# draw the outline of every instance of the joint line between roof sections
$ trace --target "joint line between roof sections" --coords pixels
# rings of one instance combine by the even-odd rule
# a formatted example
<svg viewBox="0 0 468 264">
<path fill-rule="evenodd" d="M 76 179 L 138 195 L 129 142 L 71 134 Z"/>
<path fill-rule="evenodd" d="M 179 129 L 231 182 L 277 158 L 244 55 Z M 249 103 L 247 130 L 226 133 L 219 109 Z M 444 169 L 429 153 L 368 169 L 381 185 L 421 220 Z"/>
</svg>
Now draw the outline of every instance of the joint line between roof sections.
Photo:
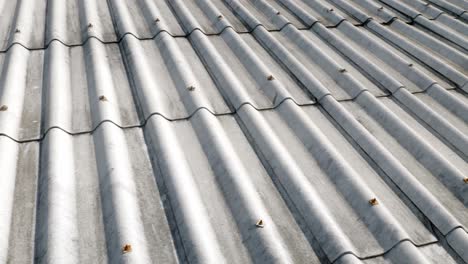
<svg viewBox="0 0 468 264">
<path fill-rule="evenodd" d="M 330 263 L 335 264 L 338 260 L 346 255 L 352 255 L 359 259 L 360 260 L 368 260 L 373 259 L 378 257 L 382 257 L 389 252 L 399 245 L 404 242 L 409 242 L 416 247 L 424 247 L 430 245 L 436 244 L 440 242 L 441 241 L 437 240 L 430 242 L 424 243 L 419 245 L 414 243 L 414 242 L 409 239 L 404 239 L 399 241 L 394 245 L 387 250 L 382 253 L 368 256 L 366 257 L 360 257 L 353 253 L 348 251 L 341 254 L 334 260 Z"/>
<path fill-rule="evenodd" d="M 37 48 L 32 48 L 27 46 L 21 42 L 14 42 L 8 45 L 4 50 L 0 50 L 0 54 L 6 53 L 12 48 L 17 45 L 22 47 L 29 51 L 39 51 L 46 50 L 52 43 L 56 41 L 67 47 L 71 48 L 76 47 L 81 47 L 85 46 L 90 39 L 95 39 L 104 44 L 120 44 L 124 38 L 128 35 L 130 35 L 141 41 L 148 40 L 153 40 L 160 34 L 164 32 L 168 34 L 174 38 L 188 38 L 193 32 L 197 30 L 206 36 L 220 36 L 227 28 L 231 28 L 238 34 L 251 34 L 256 29 L 260 26 L 262 26 L 269 32 L 279 32 L 289 25 L 293 25 L 297 28 L 292 22 L 286 22 L 281 28 L 277 29 L 269 29 L 261 23 L 256 25 L 255 27 L 250 30 L 246 31 L 237 31 L 233 26 L 229 25 L 225 27 L 216 33 L 207 33 L 201 28 L 197 27 L 193 29 L 189 32 L 183 35 L 176 35 L 172 33 L 165 29 L 159 31 L 152 36 L 148 37 L 140 37 L 136 36 L 133 32 L 126 32 L 116 40 L 112 41 L 105 41 L 95 36 L 90 36 L 86 37 L 83 41 L 78 44 L 70 44 L 66 43 L 60 39 L 54 38 L 48 41 L 43 47 Z M 315 24 L 319 23 L 323 25 L 327 28 L 335 28 L 339 26 L 342 22 L 347 21 L 347 18 L 339 21 L 336 25 L 326 25 L 319 21 L 315 21 L 309 26 L 301 27 L 297 30 L 310 30 Z M 397 18 L 393 18 L 387 22 L 382 22 L 382 24 L 387 25 L 391 24 Z M 357 26 L 363 26 L 373 18 L 369 18 L 369 19 Z"/>
<path fill-rule="evenodd" d="M 227 28 L 231 28 L 238 34 L 251 34 L 258 26 L 262 26 L 262 24 L 257 24 L 252 30 L 246 31 L 237 32 L 235 28 L 229 25 L 225 27 L 217 33 L 208 33 L 204 32 L 202 28 L 193 28 L 190 32 L 183 35 L 175 35 L 171 33 L 167 30 L 161 30 L 152 36 L 150 37 L 140 37 L 136 36 L 133 32 L 126 32 L 115 41 L 105 41 L 95 36 L 86 37 L 84 41 L 79 44 L 68 44 L 57 38 L 54 38 L 48 41 L 43 47 L 39 48 L 31 48 L 20 42 L 14 42 L 8 45 L 6 49 L 0 51 L 0 54 L 8 52 L 13 46 L 18 45 L 30 51 L 37 51 L 46 50 L 52 43 L 56 41 L 60 43 L 69 48 L 76 47 L 80 47 L 85 46 L 87 42 L 91 39 L 95 39 L 104 44 L 120 44 L 124 38 L 128 35 L 130 35 L 141 41 L 146 40 L 153 40 L 161 33 L 165 32 L 174 38 L 188 38 L 195 31 L 199 31 L 206 36 L 220 36 Z M 270 32 L 277 32 L 281 31 L 284 27 L 284 26 L 279 29 L 266 29 Z M 311 28 L 311 26 L 300 29 L 305 29 L 307 30 Z M 285 26 L 292 23 L 288 22 Z M 333 27 L 332 25 L 327 27 Z"/>
<path fill-rule="evenodd" d="M 72 136 L 94 133 L 103 123 L 111 123 L 120 128 L 121 129 L 143 128 L 151 117 L 155 116 L 159 116 L 170 122 L 185 121 L 189 120 L 201 110 L 206 110 L 215 117 L 222 116 L 235 116 L 240 109 L 245 105 L 249 105 L 257 111 L 263 112 L 264 111 L 269 111 L 278 109 L 286 101 L 290 100 L 299 107 L 304 107 L 320 105 L 320 101 L 327 96 L 334 96 L 331 94 L 326 94 L 319 99 L 311 98 L 314 101 L 310 103 L 298 103 L 294 98 L 288 97 L 284 98 L 280 101 L 271 107 L 260 108 L 249 102 L 245 102 L 241 104 L 235 109 L 233 111 L 221 113 L 216 113 L 212 110 L 204 106 L 196 109 L 191 113 L 185 117 L 173 118 L 166 117 L 165 114 L 158 112 L 150 113 L 140 124 L 132 125 L 120 125 L 109 119 L 101 120 L 96 126 L 89 130 L 75 132 L 71 132 L 59 126 L 52 126 L 46 129 L 40 137 L 28 139 L 16 139 L 5 133 L 0 133 L 0 137 L 6 137 L 18 143 L 41 142 L 51 130 L 58 129 Z M 384 98 L 389 98 L 393 96 L 392 92 L 387 94 L 374 95 L 377 99 Z M 340 99 L 334 99 L 338 102 L 351 102 L 355 101 L 356 97 L 352 98 Z M 426 94 L 428 89 L 419 91 L 409 92 L 416 95 L 421 94 Z M 460 88 L 446 88 L 447 91 L 457 90 Z"/>
</svg>

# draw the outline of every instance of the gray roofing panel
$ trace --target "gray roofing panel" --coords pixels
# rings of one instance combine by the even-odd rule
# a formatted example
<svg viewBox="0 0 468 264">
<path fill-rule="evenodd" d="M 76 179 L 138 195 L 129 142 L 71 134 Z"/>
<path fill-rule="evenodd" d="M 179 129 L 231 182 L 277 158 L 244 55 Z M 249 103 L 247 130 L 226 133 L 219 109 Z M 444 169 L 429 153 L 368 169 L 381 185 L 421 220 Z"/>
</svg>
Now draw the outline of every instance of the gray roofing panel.
<svg viewBox="0 0 468 264">
<path fill-rule="evenodd" d="M 35 241 L 35 261 L 81 260 L 85 262 L 102 260 L 113 262 L 123 257 L 137 261 L 152 259 L 170 262 L 186 257 L 193 261 L 223 258 L 237 262 L 266 261 L 271 258 L 301 262 L 307 261 L 318 262 L 322 253 L 332 261 L 348 251 L 362 258 L 385 253 L 390 257 L 404 239 L 411 241 L 400 254 L 414 260 L 421 254 L 413 245 L 433 244 L 438 240 L 423 223 L 434 215 L 424 214 L 400 197 L 402 190 L 389 181 L 388 176 L 372 165 L 371 159 L 341 132 L 330 116 L 320 106 L 299 107 L 289 100 L 276 109 L 259 112 L 247 104 L 235 116 L 214 116 L 206 110 L 199 111 L 188 120 L 169 121 L 159 116 L 152 116 L 143 128 L 119 128 L 113 124 L 105 123 L 90 134 L 72 136 L 58 129 L 51 130 L 41 142 L 17 143 L 2 136 L 2 153 L 13 159 L 3 157 L 9 178 L 16 179 L 17 189 L 8 189 L 15 181 L 2 185 L 5 190 L 14 192 L 12 228 L 10 240 L 17 251 L 32 250 L 29 244 L 17 244 L 23 241 Z M 412 174 L 439 199 L 448 199 L 446 206 L 460 222 L 468 218 L 461 215 L 467 210 L 456 211 L 456 198 L 445 198 L 449 192 L 440 186 L 441 182 L 427 172 Z M 21 232 L 13 231 L 26 221 L 34 222 L 35 203 L 38 207 L 35 231 L 27 228 Z M 323 227 L 314 225 L 316 221 L 326 221 L 335 226 L 338 237 L 330 236 Z M 119 247 L 127 242 L 132 244 L 132 254 L 122 255 Z M 440 254 L 430 256 L 439 261 L 447 256 L 446 249 L 438 246 Z M 396 157 L 409 160 L 405 164 L 411 169 L 412 159 L 400 151 Z M 365 198 L 377 197 L 379 205 L 373 208 Z M 257 217 L 264 220 L 265 228 L 254 228 Z M 17 255 L 12 250 L 8 258 L 12 260 L 29 256 Z M 345 106 L 358 105 L 346 101 Z M 373 127 L 373 134 L 382 140 Z M 392 149 L 385 140 L 380 142 Z M 77 238 L 69 241 L 70 235 Z M 420 201 L 414 201 L 419 208 Z"/>
<path fill-rule="evenodd" d="M 380 0 L 274 0 L 214 0 L 46 1 L 21 0 L 0 3 L 0 79 L 0 263 L 116 263 L 307 263 L 468 263 L 468 229 L 468 65 L 463 0 L 435 1 Z"/>
</svg>

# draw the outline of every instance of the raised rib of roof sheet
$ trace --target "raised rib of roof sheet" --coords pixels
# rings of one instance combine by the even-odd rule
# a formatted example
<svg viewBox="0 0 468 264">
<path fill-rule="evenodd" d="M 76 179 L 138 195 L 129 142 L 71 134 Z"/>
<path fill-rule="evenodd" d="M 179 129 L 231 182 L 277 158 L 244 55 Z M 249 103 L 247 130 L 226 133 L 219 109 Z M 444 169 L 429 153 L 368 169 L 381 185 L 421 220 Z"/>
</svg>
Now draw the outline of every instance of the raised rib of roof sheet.
<svg viewBox="0 0 468 264">
<path fill-rule="evenodd" d="M 42 1 L 0 1 L 0 201 L 0 263 L 113 263 L 117 262 L 140 263 L 463 263 L 468 262 L 468 58 L 466 12 L 466 1 L 352 0 L 221 0 Z"/>
</svg>

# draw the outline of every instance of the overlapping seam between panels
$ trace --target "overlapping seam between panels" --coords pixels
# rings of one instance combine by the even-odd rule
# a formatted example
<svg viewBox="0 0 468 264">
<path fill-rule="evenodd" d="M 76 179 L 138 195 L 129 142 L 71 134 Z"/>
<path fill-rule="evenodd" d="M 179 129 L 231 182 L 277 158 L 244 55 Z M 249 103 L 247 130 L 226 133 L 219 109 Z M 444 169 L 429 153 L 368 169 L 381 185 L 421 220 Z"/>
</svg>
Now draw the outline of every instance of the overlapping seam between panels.
<svg viewBox="0 0 468 264">
<path fill-rule="evenodd" d="M 409 242 L 415 246 L 416 247 L 422 247 L 426 246 L 440 243 L 440 241 L 439 240 L 431 242 L 424 243 L 419 245 L 415 244 L 412 240 L 408 239 L 402 239 L 394 244 L 393 246 L 383 252 L 384 253 L 376 254 L 364 257 L 361 257 L 350 251 L 344 252 L 331 261 L 332 264 L 337 262 L 338 261 L 343 257 L 347 255 L 352 255 L 359 259 L 360 260 L 369 260 L 374 259 L 380 257 L 382 257 L 388 253 L 389 253 L 396 247 L 400 244 L 404 242 Z"/>
<path fill-rule="evenodd" d="M 437 8 L 440 12 L 435 16 L 430 18 L 424 15 L 425 14 L 419 11 L 415 8 L 411 7 L 409 7 L 413 9 L 417 12 L 416 16 L 413 17 L 399 9 L 386 2 L 382 2 L 381 0 L 378 1 L 383 4 L 385 6 L 387 6 L 397 11 L 405 16 L 411 20 L 410 24 L 414 22 L 414 21 L 418 16 L 422 16 L 429 20 L 434 21 L 435 21 L 443 14 L 449 15 L 450 16 L 455 19 L 458 18 L 444 11 Z"/>
<path fill-rule="evenodd" d="M 286 23 L 279 28 L 275 29 L 270 29 L 261 23 L 258 24 L 249 30 L 245 31 L 237 31 L 235 27 L 231 25 L 228 25 L 224 27 L 216 33 L 207 33 L 200 27 L 193 28 L 190 32 L 181 35 L 172 33 L 168 30 L 164 29 L 160 30 L 152 36 L 144 37 L 139 36 L 133 32 L 125 32 L 116 40 L 110 41 L 106 41 L 96 36 L 87 36 L 81 43 L 75 44 L 66 43 L 66 42 L 58 38 L 54 38 L 50 40 L 41 47 L 31 47 L 21 42 L 11 42 L 4 50 L 0 50 L 0 54 L 7 52 L 16 45 L 18 45 L 30 51 L 37 51 L 46 50 L 52 43 L 56 41 L 69 48 L 85 46 L 90 39 L 95 39 L 104 44 L 120 44 L 124 38 L 129 34 L 139 40 L 153 40 L 160 34 L 164 32 L 175 38 L 187 38 L 191 36 L 194 31 L 199 31 L 206 36 L 220 36 L 229 28 L 233 29 L 238 34 L 252 34 L 257 28 L 261 26 L 269 32 L 281 32 L 286 26 L 291 25 L 295 26 L 299 30 L 310 30 L 317 22 L 323 25 L 327 28 L 336 28 L 345 21 L 350 21 L 345 18 L 333 25 L 327 25 L 319 20 L 314 21 L 311 25 L 298 27 L 291 22 Z M 416 18 L 418 16 L 423 16 L 430 20 L 434 20 L 442 14 L 443 12 L 433 19 L 430 19 L 420 13 L 415 18 L 410 18 L 410 22 L 403 21 L 404 23 L 411 24 L 417 23 Z M 364 26 L 374 19 L 373 17 L 369 16 L 366 20 L 357 24 L 351 23 L 355 26 L 361 27 Z M 396 20 L 400 18 L 394 16 L 390 20 L 379 22 L 383 25 L 391 25 Z M 426 29 L 430 30 L 432 29 L 428 28 Z"/>
<path fill-rule="evenodd" d="M 13 46 L 18 45 L 30 51 L 36 51 L 47 50 L 54 40 L 69 48 L 76 47 L 81 47 L 85 46 L 87 42 L 91 39 L 95 39 L 104 44 L 120 44 L 126 36 L 132 36 L 141 41 L 148 40 L 153 40 L 160 34 L 164 32 L 168 34 L 174 38 L 188 38 L 194 31 L 199 31 L 206 36 L 220 36 L 229 28 L 233 29 L 237 34 L 251 34 L 256 29 L 260 26 L 262 26 L 270 32 L 279 32 L 284 29 L 287 25 L 294 24 L 289 22 L 277 29 L 269 29 L 261 24 L 257 25 L 248 31 L 242 31 L 238 32 L 233 26 L 229 25 L 225 27 L 217 33 L 205 33 L 202 29 L 197 27 L 193 29 L 188 33 L 184 35 L 173 35 L 170 31 L 166 30 L 161 30 L 151 37 L 139 37 L 132 32 L 126 32 L 115 41 L 106 41 L 102 40 L 98 37 L 94 36 L 90 36 L 86 38 L 82 43 L 78 44 L 68 44 L 57 38 L 52 39 L 46 43 L 43 47 L 39 48 L 31 48 L 20 42 L 14 42 L 9 45 L 5 50 L 1 50 L 0 53 L 7 53 Z M 298 30 L 310 30 L 318 21 L 317 21 L 306 27 L 299 27 Z M 340 21 L 337 25 L 331 26 L 327 26 L 327 28 L 334 28 L 338 26 L 342 21 Z"/>
<path fill-rule="evenodd" d="M 461 10 L 463 11 L 458 14 L 452 11 L 445 7 L 433 2 L 434 1 L 428 0 L 425 1 L 428 2 L 433 6 L 436 7 L 440 10 L 444 10 L 448 11 L 447 14 L 453 14 L 457 17 L 461 17 L 464 13 L 468 12 L 467 10 L 462 10 L 463 9 L 457 6 L 456 7 L 456 8 Z"/>
<path fill-rule="evenodd" d="M 64 45 L 68 47 L 81 47 L 85 45 L 91 39 L 95 39 L 104 44 L 118 44 L 128 35 L 132 36 L 139 40 L 153 40 L 161 33 L 165 32 L 174 38 L 187 38 L 191 36 L 194 31 L 199 31 L 206 36 L 219 36 L 223 34 L 225 30 L 229 28 L 233 29 L 237 34 L 250 34 L 254 31 L 260 26 L 264 27 L 268 32 L 278 32 L 282 31 L 285 27 L 289 25 L 293 25 L 299 30 L 309 30 L 317 23 L 323 24 L 321 21 L 317 20 L 310 25 L 306 25 L 298 27 L 291 22 L 288 22 L 276 29 L 270 29 L 261 23 L 258 24 L 254 27 L 249 30 L 245 31 L 237 31 L 235 27 L 231 25 L 228 25 L 224 27 L 216 33 L 206 33 L 202 28 L 196 27 L 189 32 L 183 35 L 173 34 L 168 30 L 164 29 L 160 30 L 152 36 L 148 37 L 142 37 L 138 36 L 133 32 L 126 32 L 121 35 L 117 40 L 112 41 L 108 41 L 102 40 L 96 36 L 89 36 L 84 39 L 81 43 L 77 44 L 69 44 L 65 42 L 58 38 L 54 38 L 48 41 L 43 47 L 37 48 L 33 48 L 29 47 L 21 42 L 14 42 L 8 45 L 4 50 L 0 50 L 0 54 L 3 53 L 7 53 L 14 45 L 19 45 L 30 51 L 41 50 L 45 50 L 53 43 L 51 42 L 57 41 Z M 338 27 L 342 23 L 348 19 L 343 19 L 334 25 L 323 25 L 327 28 L 334 28 Z M 354 26 L 363 26 L 366 22 L 360 23 Z M 388 22 L 382 22 L 382 24 L 388 24 Z"/>
<path fill-rule="evenodd" d="M 191 36 L 194 31 L 199 31 L 206 36 L 219 36 L 223 34 L 225 30 L 229 28 L 233 29 L 237 34 L 251 34 L 257 27 L 262 26 L 270 32 L 279 32 L 288 25 L 293 25 L 292 21 L 283 25 L 277 29 L 269 29 L 262 24 L 258 24 L 250 30 L 246 31 L 237 31 L 234 26 L 228 25 L 226 26 L 216 33 L 207 33 L 201 28 L 197 27 L 192 29 L 190 32 L 183 35 L 172 34 L 169 30 L 164 29 L 159 31 L 151 37 L 141 37 L 137 36 L 134 32 L 126 32 L 121 35 L 117 40 L 111 41 L 105 41 L 96 36 L 89 36 L 84 39 L 80 44 L 70 44 L 66 43 L 60 39 L 54 38 L 48 41 L 43 47 L 37 48 L 32 48 L 28 46 L 21 42 L 14 42 L 8 45 L 4 50 L 0 50 L 0 54 L 3 53 L 7 53 L 13 46 L 17 45 L 21 46 L 30 51 L 45 50 L 55 41 L 59 42 L 65 46 L 70 47 L 80 47 L 85 46 L 87 42 L 91 39 L 95 39 L 104 44 L 120 44 L 124 38 L 128 35 L 132 36 L 139 40 L 153 40 L 160 34 L 164 32 L 168 34 L 174 38 L 187 38 Z M 316 21 L 309 26 L 298 27 L 299 30 L 310 30 L 316 23 L 320 23 L 320 21 Z M 329 26 L 323 25 L 329 28 L 335 28 L 345 20 L 345 19 L 334 25 Z"/>
<path fill-rule="evenodd" d="M 435 17 L 431 18 L 426 17 L 425 15 L 416 8 L 412 6 L 409 7 L 413 9 L 419 13 L 417 14 L 423 16 L 430 20 L 435 20 L 443 14 L 449 15 L 450 16 L 455 19 L 459 19 L 464 13 L 468 12 L 467 10 L 462 10 L 464 11 L 459 14 L 457 14 L 429 0 L 425 2 L 438 11 L 440 12 Z M 384 5 L 388 6 L 395 10 L 411 18 L 410 16 L 403 12 L 399 9 L 386 2 L 382 2 L 382 0 L 377 0 Z M 417 17 L 416 15 L 413 19 Z"/>
<path fill-rule="evenodd" d="M 75 44 L 70 44 L 58 38 L 54 38 L 50 40 L 41 47 L 30 47 L 26 44 L 21 42 L 11 42 L 4 50 L 0 50 L 0 54 L 5 53 L 15 45 L 19 45 L 31 51 L 34 50 L 44 50 L 48 48 L 52 42 L 57 41 L 68 47 L 77 47 L 84 46 L 92 37 L 104 44 L 119 44 L 126 35 L 131 35 L 140 40 L 150 40 L 156 38 L 160 33 L 165 32 L 175 38 L 184 37 L 188 37 L 196 30 L 198 30 L 206 36 L 219 36 L 228 28 L 232 28 L 237 34 L 251 34 L 258 26 L 262 26 L 270 32 L 275 32 L 280 31 L 289 24 L 293 24 L 292 22 L 288 22 L 277 29 L 270 29 L 261 23 L 258 24 L 250 30 L 242 31 L 237 31 L 236 28 L 231 25 L 227 25 L 218 32 L 216 33 L 208 33 L 202 28 L 198 27 L 194 28 L 189 32 L 185 34 L 174 34 L 165 29 L 160 30 L 152 36 L 146 37 L 137 36 L 134 32 L 124 32 L 117 40 L 111 41 L 106 41 L 94 36 L 87 36 L 81 43 Z M 316 19 L 311 25 L 306 25 L 302 22 L 303 26 L 297 28 L 300 30 L 310 30 L 316 23 L 320 23 L 329 28 L 337 28 L 343 21 L 347 21 L 349 19 L 344 18 L 333 25 L 325 24 L 321 21 Z M 404 22 L 411 24 L 416 22 L 415 20 L 417 16 L 423 16 L 430 20 L 435 20 L 442 14 L 447 14 L 454 18 L 460 17 L 467 12 L 466 10 L 454 17 L 451 14 L 441 10 L 441 11 L 434 19 L 429 19 L 420 12 L 416 17 L 407 16 L 410 18 L 410 22 Z M 357 23 L 351 23 L 356 26 L 363 26 L 373 19 L 369 14 L 366 21 Z M 383 21 L 379 24 L 385 25 L 389 25 L 399 17 L 394 16 L 388 21 Z M 393 6 L 383 3 L 389 7 L 394 8 Z M 290 11 L 290 12 L 294 17 L 296 15 Z M 337 7 L 341 9 L 338 5 Z M 408 15 L 403 13 L 401 14 Z"/>
<path fill-rule="evenodd" d="M 396 247 L 400 244 L 404 242 L 409 242 L 415 246 L 415 247 L 420 248 L 431 245 L 438 244 L 442 241 L 438 240 L 421 244 L 415 244 L 412 240 L 408 239 L 403 239 L 397 242 L 391 247 L 387 250 L 380 254 L 377 254 L 365 257 L 360 257 L 355 254 L 352 252 L 345 252 L 339 255 L 336 259 L 331 262 L 332 264 L 335 263 L 341 258 L 347 255 L 352 255 L 359 259 L 360 260 L 368 260 L 373 259 L 378 257 L 382 257 L 389 253 Z M 447 237 L 449 234 L 457 229 L 461 229 L 466 232 L 468 233 L 462 226 L 457 226 L 450 230 L 444 237 Z"/>
<path fill-rule="evenodd" d="M 154 116 L 159 116 L 171 122 L 182 121 L 186 121 L 190 119 L 200 111 L 205 110 L 214 116 L 221 116 L 234 115 L 245 105 L 249 105 L 258 111 L 262 111 L 275 110 L 286 101 L 289 100 L 293 101 L 296 105 L 301 106 L 310 106 L 318 104 L 314 100 L 312 103 L 300 104 L 296 102 L 292 97 L 288 97 L 283 99 L 278 103 L 271 107 L 260 108 L 256 106 L 250 102 L 245 102 L 235 109 L 233 111 L 217 113 L 207 107 L 204 106 L 196 108 L 194 111 L 185 117 L 174 118 L 170 118 L 163 114 L 159 112 L 155 112 L 148 115 L 140 124 L 134 125 L 123 126 L 118 124 L 112 120 L 108 119 L 102 120 L 95 126 L 91 130 L 87 130 L 75 132 L 71 132 L 59 126 L 52 126 L 46 129 L 44 133 L 38 138 L 19 140 L 12 137 L 7 134 L 1 133 L 0 132 L 0 136 L 4 136 L 9 138 L 18 143 L 24 143 L 38 141 L 42 141 L 46 136 L 50 130 L 55 129 L 59 129 L 66 133 L 70 135 L 78 135 L 92 133 L 98 129 L 102 124 L 108 122 L 113 124 L 122 129 L 129 129 L 133 128 L 144 127 L 148 121 L 150 119 Z"/>
<path fill-rule="evenodd" d="M 95 39 L 104 44 L 118 44 L 128 35 L 132 36 L 139 40 L 153 40 L 160 34 L 164 32 L 168 34 L 174 38 L 188 38 L 194 31 L 199 30 L 203 34 L 207 36 L 220 36 L 227 28 L 231 28 L 239 34 L 251 34 L 260 24 L 253 29 L 248 31 L 241 31 L 237 32 L 233 26 L 227 26 L 225 27 L 217 33 L 208 33 L 204 32 L 202 28 L 195 28 L 188 33 L 183 35 L 172 34 L 169 30 L 164 29 L 159 31 L 152 36 L 148 37 L 141 37 L 137 36 L 134 32 L 126 32 L 121 35 L 117 40 L 109 41 L 102 40 L 96 36 L 89 36 L 84 39 L 81 43 L 77 44 L 69 44 L 65 42 L 58 38 L 54 38 L 48 41 L 43 47 L 37 48 L 32 48 L 27 46 L 21 42 L 14 42 L 9 45 L 6 49 L 0 51 L 0 53 L 5 53 L 15 45 L 19 45 L 30 51 L 41 50 L 45 50 L 55 41 L 59 42 L 65 46 L 70 47 L 80 47 L 85 46 L 87 42 L 91 39 Z M 267 29 L 271 32 L 276 32 L 280 31 L 284 28 L 282 27 L 279 29 Z M 303 29 L 309 29 L 312 27 L 304 27 Z"/>
<path fill-rule="evenodd" d="M 194 28 L 189 32 L 185 34 L 174 34 L 165 29 L 160 30 L 152 36 L 144 37 L 139 36 L 133 32 L 125 32 L 116 40 L 106 41 L 96 36 L 87 36 L 81 43 L 75 44 L 70 44 L 58 38 L 54 38 L 48 41 L 42 47 L 30 47 L 22 42 L 12 42 L 4 49 L 0 50 L 0 54 L 7 52 L 16 45 L 18 45 L 30 51 L 45 50 L 55 41 L 59 42 L 65 46 L 72 48 L 73 47 L 80 47 L 85 46 L 90 39 L 95 39 L 104 44 L 119 44 L 128 34 L 139 40 L 153 40 L 161 33 L 165 32 L 174 38 L 188 38 L 195 31 L 199 31 L 206 36 L 220 36 L 229 28 L 233 29 L 238 34 L 250 34 L 260 26 L 264 27 L 269 32 L 279 32 L 289 25 L 294 25 L 299 30 L 310 30 L 316 23 L 320 23 L 327 28 L 336 28 L 345 21 L 350 21 L 345 18 L 333 25 L 327 25 L 319 20 L 314 21 L 311 25 L 306 25 L 298 27 L 291 22 L 288 22 L 276 29 L 271 29 L 261 23 L 258 24 L 249 30 L 243 31 L 237 31 L 235 27 L 231 25 L 224 26 L 218 33 L 206 33 L 204 29 L 199 27 Z M 355 24 L 353 22 L 352 24 L 359 27 L 364 26 L 373 18 L 369 16 L 366 21 Z M 395 20 L 399 18 L 393 17 L 388 21 L 383 21 L 379 23 L 383 25 L 390 25 Z"/>
<path fill-rule="evenodd" d="M 121 125 L 110 119 L 105 119 L 100 121 L 94 126 L 91 129 L 87 130 L 72 132 L 60 126 L 51 126 L 45 129 L 45 131 L 38 137 L 34 138 L 18 139 L 4 133 L 0 132 L 0 137 L 6 137 L 18 143 L 24 143 L 42 141 L 51 130 L 58 129 L 70 135 L 79 135 L 91 133 L 95 131 L 104 123 L 111 123 L 122 129 L 129 129 L 133 128 L 144 127 L 150 118 L 154 116 L 159 116 L 170 122 L 183 121 L 189 120 L 201 110 L 206 110 L 214 116 L 221 116 L 236 115 L 237 113 L 243 106 L 248 105 L 259 111 L 268 111 L 275 110 L 281 106 L 286 101 L 290 100 L 299 107 L 303 107 L 320 105 L 319 101 L 326 96 L 334 96 L 331 94 L 327 94 L 318 100 L 312 97 L 310 103 L 298 103 L 293 97 L 287 97 L 269 107 L 259 107 L 251 102 L 247 102 L 241 103 L 238 107 L 231 111 L 223 112 L 216 112 L 206 106 L 202 106 L 197 108 L 187 115 L 183 117 L 171 118 L 166 114 L 159 112 L 155 112 L 151 113 L 144 118 L 140 124 L 130 125 Z M 339 102 L 350 102 L 354 101 L 364 92 L 369 92 L 368 90 L 364 90 L 356 94 L 353 98 L 339 99 L 333 99 Z M 383 98 L 391 98 L 394 93 L 388 92 L 390 93 L 379 95 L 373 95 L 376 99 Z M 423 94 L 428 94 L 428 89 L 425 90 L 409 92 L 414 95 Z M 448 91 L 457 90 L 459 88 L 452 87 L 444 89 Z M 401 87 L 398 89 L 406 89 L 406 87 Z"/>
<path fill-rule="evenodd" d="M 333 260 L 330 260 L 333 264 L 341 258 L 347 255 L 352 255 L 361 260 L 367 260 L 383 256 L 391 251 L 400 244 L 404 242 L 408 242 L 417 247 L 422 247 L 434 244 L 437 244 L 441 242 L 439 239 L 429 242 L 419 244 L 414 242 L 411 238 L 406 238 L 398 241 L 388 249 L 378 254 L 371 255 L 367 256 L 360 256 L 352 251 L 347 251 L 342 253 Z M 137 126 L 133 126 L 123 127 L 118 125 L 111 121 L 102 121 L 93 131 L 76 133 L 72 134 L 58 127 L 49 128 L 48 132 L 53 129 L 58 129 L 73 136 L 76 135 L 88 134 L 92 134 L 98 127 L 104 123 L 109 123 L 116 126 L 123 130 L 129 129 L 140 128 L 144 128 L 148 120 L 154 115 L 162 116 L 158 114 L 153 114 L 145 120 L 144 124 Z M 203 107 L 203 108 L 198 109 L 198 111 L 205 110 L 209 113 L 214 116 L 227 116 L 225 115 L 233 116 L 238 114 L 236 112 L 218 115 L 214 114 L 208 109 Z M 458 225 L 449 230 L 446 234 L 442 234 L 445 239 L 451 232 L 457 229 L 461 229 L 465 232 L 468 233 L 462 225 Z M 36 142 L 40 141 L 45 138 L 46 134 L 39 140 L 34 140 L 19 142 L 17 142 L 18 144 Z M 288 100 L 290 100 L 295 103 L 297 103 L 290 98 L 285 98 L 279 105 L 283 103 Z M 274 110 L 274 108 L 269 109 L 255 109 L 258 111 L 263 111 Z M 240 106 L 238 110 L 246 105 L 253 106 L 249 103 L 245 103 Z M 193 115 L 185 119 L 173 120 L 171 121 L 177 121 L 186 120 L 190 119 Z M 430 219 L 421 211 L 419 212 L 425 217 L 423 218 Z M 416 204 L 409 200 L 415 207 L 419 209 Z M 367 155 L 369 154 L 363 150 Z M 330 94 L 325 96 L 331 96 Z M 6 135 L 0 135 L 1 137 Z M 395 186 L 400 189 L 397 185 Z M 371 159 L 373 158 L 369 156 Z"/>
</svg>

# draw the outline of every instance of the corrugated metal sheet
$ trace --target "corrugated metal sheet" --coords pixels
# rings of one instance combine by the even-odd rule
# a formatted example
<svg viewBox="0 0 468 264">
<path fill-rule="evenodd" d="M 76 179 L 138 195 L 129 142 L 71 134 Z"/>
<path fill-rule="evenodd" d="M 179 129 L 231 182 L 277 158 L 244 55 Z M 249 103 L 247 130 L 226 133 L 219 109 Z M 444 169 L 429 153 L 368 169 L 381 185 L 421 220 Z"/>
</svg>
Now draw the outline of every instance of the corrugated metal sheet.
<svg viewBox="0 0 468 264">
<path fill-rule="evenodd" d="M 468 263 L 468 58 L 467 1 L 385 0 L 262 0 L 188 1 L 174 0 L 42 1 L 0 1 L 0 201 L 0 263 L 100 263 L 107 262 L 152 263 L 156 262 L 233 263 Z"/>
</svg>

